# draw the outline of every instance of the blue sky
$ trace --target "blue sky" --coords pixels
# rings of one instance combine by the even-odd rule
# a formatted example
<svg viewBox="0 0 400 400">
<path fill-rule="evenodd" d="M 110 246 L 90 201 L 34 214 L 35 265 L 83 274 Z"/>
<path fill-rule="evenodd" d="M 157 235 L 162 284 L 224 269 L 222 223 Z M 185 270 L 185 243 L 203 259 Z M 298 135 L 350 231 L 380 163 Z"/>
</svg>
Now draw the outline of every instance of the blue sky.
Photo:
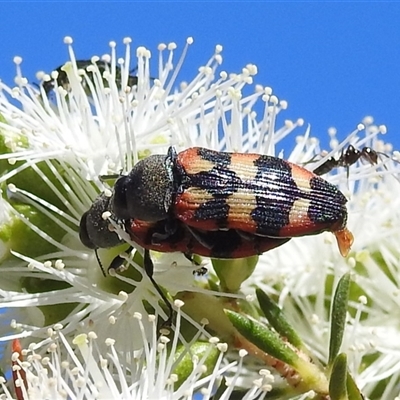
<svg viewBox="0 0 400 400">
<path fill-rule="evenodd" d="M 248 62 L 258 65 L 259 74 L 256 79 L 261 84 L 271 86 L 279 97 L 290 102 L 285 118 L 295 119 L 301 117 L 311 124 L 312 133 L 324 138 L 330 125 L 337 127 L 339 137 L 343 137 L 355 127 L 365 115 L 373 115 L 377 124 L 385 124 L 388 128 L 387 140 L 400 149 L 400 3 L 322 2 L 288 3 L 284 2 L 94 2 L 0 2 L 1 23 L 0 34 L 0 78 L 11 84 L 14 73 L 13 57 L 18 54 L 24 58 L 23 73 L 31 80 L 35 81 L 35 72 L 39 70 L 51 71 L 67 60 L 67 50 L 62 38 L 67 35 L 74 37 L 74 48 L 79 58 L 83 59 L 108 52 L 108 41 L 116 40 L 122 52 L 122 39 L 126 36 L 133 37 L 133 46 L 145 45 L 156 53 L 157 43 L 174 41 L 182 48 L 188 35 L 194 37 L 195 43 L 191 47 L 186 63 L 189 78 L 211 55 L 216 44 L 223 44 L 224 70 L 237 71 Z"/>
</svg>

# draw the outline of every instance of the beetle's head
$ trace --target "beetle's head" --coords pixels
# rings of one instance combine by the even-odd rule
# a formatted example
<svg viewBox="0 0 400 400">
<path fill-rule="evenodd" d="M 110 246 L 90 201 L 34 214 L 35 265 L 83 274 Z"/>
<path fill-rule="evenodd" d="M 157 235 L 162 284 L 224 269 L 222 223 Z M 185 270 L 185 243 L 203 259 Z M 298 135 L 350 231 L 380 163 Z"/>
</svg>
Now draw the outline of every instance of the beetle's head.
<svg viewBox="0 0 400 400">
<path fill-rule="evenodd" d="M 114 214 L 117 218 L 126 220 L 131 219 L 137 219 L 149 222 L 154 222 L 162 220 L 166 218 L 172 203 L 173 189 L 174 184 L 172 176 L 171 166 L 166 162 L 167 158 L 165 155 L 153 155 L 140 161 L 136 164 L 129 174 L 118 179 L 114 186 L 113 209 Z"/>
<path fill-rule="evenodd" d="M 102 192 L 95 200 L 89 210 L 83 214 L 80 221 L 79 236 L 82 243 L 87 247 L 91 249 L 106 248 L 114 247 L 123 242 L 122 241 L 117 234 L 109 229 L 109 221 L 103 218 L 103 213 L 110 210 L 110 203 L 111 197 L 107 196 Z"/>
</svg>

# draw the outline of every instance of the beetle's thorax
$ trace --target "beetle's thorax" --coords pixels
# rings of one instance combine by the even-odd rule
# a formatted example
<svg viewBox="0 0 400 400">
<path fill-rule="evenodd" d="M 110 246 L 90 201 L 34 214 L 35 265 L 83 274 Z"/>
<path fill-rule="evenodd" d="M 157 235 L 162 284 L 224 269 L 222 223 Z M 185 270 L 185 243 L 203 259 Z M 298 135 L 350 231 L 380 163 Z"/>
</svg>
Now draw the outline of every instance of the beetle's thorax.
<svg viewBox="0 0 400 400">
<path fill-rule="evenodd" d="M 168 212 L 172 202 L 174 184 L 170 165 L 166 162 L 167 158 L 165 155 L 153 155 L 138 162 L 128 175 L 122 177 L 117 181 L 115 185 L 113 206 L 116 217 L 122 219 L 130 219 L 135 218 L 143 221 L 154 222 L 164 219 L 168 216 Z"/>
</svg>

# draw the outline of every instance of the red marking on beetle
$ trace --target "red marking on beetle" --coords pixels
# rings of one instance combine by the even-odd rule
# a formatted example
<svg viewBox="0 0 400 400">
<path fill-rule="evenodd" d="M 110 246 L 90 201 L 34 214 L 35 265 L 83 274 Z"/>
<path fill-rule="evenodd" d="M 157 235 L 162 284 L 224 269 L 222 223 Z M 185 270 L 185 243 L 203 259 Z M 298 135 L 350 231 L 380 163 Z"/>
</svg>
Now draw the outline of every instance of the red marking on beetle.
<svg viewBox="0 0 400 400">
<path fill-rule="evenodd" d="M 22 348 L 19 339 L 14 339 L 12 342 L 12 348 L 13 354 L 16 353 L 19 355 L 19 361 L 12 361 L 12 373 L 15 393 L 17 400 L 25 400 L 24 392 L 21 388 L 22 383 L 27 391 L 28 387 L 26 376 L 26 372 L 22 368 L 19 363 L 23 361 Z"/>
<path fill-rule="evenodd" d="M 308 231 L 309 232 L 314 232 L 316 225 L 313 221 L 311 221 L 307 214 L 308 209 L 310 204 L 310 201 L 306 199 L 300 199 L 296 200 L 289 214 L 289 224 L 280 229 L 280 235 L 282 236 L 293 237 L 306 235 Z M 327 228 L 329 226 L 325 226 L 321 229 Z"/>
<path fill-rule="evenodd" d="M 197 232 L 199 236 L 210 237 L 210 246 L 201 243 L 184 224 L 179 224 L 176 228 L 176 232 L 172 234 L 164 240 L 158 240 L 153 236 L 155 232 L 160 232 L 156 223 L 150 223 L 138 220 L 131 220 L 127 228 L 132 240 L 140 246 L 147 249 L 160 252 L 180 252 L 188 254 L 196 254 L 201 256 L 228 259 L 243 258 L 251 256 L 258 255 L 273 249 L 287 242 L 290 238 L 270 238 L 253 235 L 242 236 L 240 233 L 234 230 L 209 232 L 200 230 Z"/>
<path fill-rule="evenodd" d="M 287 162 L 287 164 L 291 167 L 292 175 L 293 178 L 297 186 L 302 190 L 310 190 L 310 180 L 315 177 L 314 173 L 296 164 L 290 163 L 292 162 Z"/>
<path fill-rule="evenodd" d="M 196 174 L 205 171 L 209 171 L 216 165 L 210 161 L 202 159 L 198 156 L 198 148 L 193 147 L 178 153 L 177 158 L 177 163 L 184 167 L 186 174 Z"/>
<path fill-rule="evenodd" d="M 176 196 L 174 207 L 174 214 L 176 214 L 179 220 L 180 220 L 184 223 L 188 223 L 188 225 L 205 230 L 218 230 L 218 226 L 215 219 L 201 220 L 196 220 L 195 213 L 204 202 L 208 200 L 212 200 L 212 196 L 208 195 L 204 190 L 199 190 L 195 189 L 188 189 L 183 193 Z"/>
</svg>

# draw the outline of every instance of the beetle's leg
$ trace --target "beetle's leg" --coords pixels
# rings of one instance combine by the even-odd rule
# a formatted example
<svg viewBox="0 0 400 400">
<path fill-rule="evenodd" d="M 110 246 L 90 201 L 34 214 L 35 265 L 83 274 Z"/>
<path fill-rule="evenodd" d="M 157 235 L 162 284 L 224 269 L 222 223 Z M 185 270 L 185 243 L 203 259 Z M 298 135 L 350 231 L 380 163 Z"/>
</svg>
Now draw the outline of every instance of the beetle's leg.
<svg viewBox="0 0 400 400">
<path fill-rule="evenodd" d="M 118 255 L 113 259 L 108 268 L 108 272 L 111 270 L 119 271 L 121 267 L 125 260 L 125 259 Z M 131 246 L 124 252 L 128 254 L 132 251 L 133 247 Z"/>
<path fill-rule="evenodd" d="M 197 242 L 201 243 L 200 244 L 208 249 L 212 249 L 215 245 L 215 238 L 212 236 L 207 236 L 207 233 L 203 233 L 194 228 L 193 228 L 189 226 L 185 226 Z"/>
<path fill-rule="evenodd" d="M 97 248 L 93 251 L 95 251 L 95 255 L 98 263 L 102 272 L 103 276 L 106 277 L 106 273 L 105 272 L 99 256 L 98 254 L 98 250 Z"/>
<path fill-rule="evenodd" d="M 157 231 L 152 234 L 151 241 L 154 244 L 159 244 L 168 240 L 169 239 L 177 232 L 178 228 L 177 224 L 175 219 L 171 218 L 169 218 L 165 221 L 164 228 L 164 232 Z"/>
<path fill-rule="evenodd" d="M 166 321 L 165 321 L 163 325 L 168 327 L 172 325 L 174 313 L 172 306 L 170 302 L 167 298 L 162 290 L 153 277 L 154 265 L 151 259 L 149 250 L 144 248 L 144 267 L 146 274 L 150 280 L 156 290 L 164 302 L 168 309 L 168 317 Z"/>
<path fill-rule="evenodd" d="M 243 239 L 247 241 L 252 241 L 255 239 L 255 235 L 257 234 L 253 234 L 246 232 L 245 232 L 241 230 L 236 230 L 237 234 Z"/>
</svg>

